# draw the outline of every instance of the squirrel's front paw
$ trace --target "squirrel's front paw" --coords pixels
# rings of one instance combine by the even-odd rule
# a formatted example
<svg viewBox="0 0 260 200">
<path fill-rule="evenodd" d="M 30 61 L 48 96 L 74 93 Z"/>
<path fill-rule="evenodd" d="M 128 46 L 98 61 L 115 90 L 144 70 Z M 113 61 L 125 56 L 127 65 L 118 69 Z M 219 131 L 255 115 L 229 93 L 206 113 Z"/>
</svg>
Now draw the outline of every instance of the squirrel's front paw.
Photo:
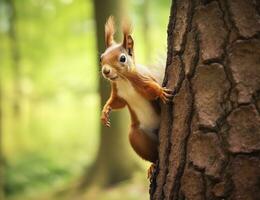
<svg viewBox="0 0 260 200">
<path fill-rule="evenodd" d="M 109 116 L 111 109 L 112 108 L 108 108 L 104 110 L 103 109 L 101 116 L 101 120 L 104 126 L 109 127 L 110 127 L 110 123 Z"/>
<path fill-rule="evenodd" d="M 160 97 L 159 97 L 162 101 L 164 103 L 170 102 L 173 96 L 172 91 L 173 90 L 168 89 L 165 87 L 163 87 L 162 90 Z"/>
</svg>

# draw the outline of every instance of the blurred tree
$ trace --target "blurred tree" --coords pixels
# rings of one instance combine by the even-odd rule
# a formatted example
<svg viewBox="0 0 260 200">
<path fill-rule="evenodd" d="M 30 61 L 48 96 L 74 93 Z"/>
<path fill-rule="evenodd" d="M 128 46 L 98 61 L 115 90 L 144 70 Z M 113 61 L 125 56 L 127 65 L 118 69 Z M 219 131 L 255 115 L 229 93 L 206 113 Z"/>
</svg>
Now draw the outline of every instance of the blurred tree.
<svg viewBox="0 0 260 200">
<path fill-rule="evenodd" d="M 1 57 L 0 62 L 1 66 L 0 81 L 0 200 L 4 200 L 5 198 L 5 193 L 4 188 L 5 184 L 4 175 L 4 166 L 3 147 L 3 93 L 3 72 L 3 58 L 3 52 L 0 57 Z M 0 11 L 3 12 L 5 11 L 5 6 L 6 2 L 2 0 L 0 0 L 0 6 L 4 9 Z M 1 40 L 3 39 L 2 35 L 3 31 L 2 29 L 0 33 L 0 38 Z M 3 49 L 3 46 L 0 46 L 1 49 Z"/>
<path fill-rule="evenodd" d="M 146 61 L 150 61 L 151 57 L 151 41 L 149 36 L 150 28 L 149 20 L 149 16 L 150 0 L 144 0 L 142 6 L 143 14 L 142 21 L 143 35 L 144 41 L 145 53 L 145 57 Z"/>
<path fill-rule="evenodd" d="M 165 85 L 173 90 L 175 94 L 172 104 L 162 106 L 162 121 L 159 136 L 160 143 L 159 150 L 159 163 L 151 187 L 151 199 L 157 200 L 164 199 L 168 200 L 187 199 L 203 200 L 208 199 L 231 199 L 256 200 L 260 198 L 260 119 L 259 115 L 260 97 L 260 42 L 259 1 L 238 0 L 232 1 L 223 0 L 215 1 L 206 1 L 202 0 L 192 1 L 174 0 L 171 9 L 171 14 L 168 29 L 168 49 Z"/>
<path fill-rule="evenodd" d="M 21 110 L 20 106 L 21 88 L 21 81 L 20 83 L 21 75 L 20 55 L 19 48 L 17 34 L 17 25 L 16 27 L 17 19 L 17 12 L 15 4 L 15 0 L 7 0 L 6 2 L 8 3 L 10 16 L 9 17 L 9 34 L 11 46 L 12 60 L 13 69 L 14 77 L 14 103 L 13 101 L 14 115 L 15 117 L 19 117 Z"/>
<path fill-rule="evenodd" d="M 2 126 L 2 85 L 0 81 L 0 200 L 4 200 L 4 162 L 2 149 L 3 144 L 2 137 L 2 129 L 3 131 Z"/>
<path fill-rule="evenodd" d="M 127 137 L 126 122 L 127 122 L 125 113 L 119 112 L 120 111 L 112 113 L 111 119 L 111 128 L 106 128 L 103 126 L 101 126 L 101 134 L 99 148 L 96 160 L 84 179 L 83 186 L 90 183 L 94 183 L 100 186 L 106 186 L 127 179 L 131 177 L 136 168 L 136 164 L 130 155 L 130 145 L 128 144 Z M 127 1 L 113 0 L 109 0 L 105 1 L 101 0 L 95 0 L 94 5 L 96 24 L 96 36 L 97 40 L 98 52 L 100 53 L 104 52 L 105 48 L 104 41 L 104 27 L 106 20 L 110 15 L 114 16 L 116 20 L 121 21 L 123 13 L 125 15 L 125 9 L 127 5 Z M 110 94 L 110 84 L 101 77 L 100 78 L 99 88 L 101 96 L 101 105 L 103 106 L 108 98 Z M 98 61 L 99 61 L 99 56 L 97 57 Z"/>
</svg>

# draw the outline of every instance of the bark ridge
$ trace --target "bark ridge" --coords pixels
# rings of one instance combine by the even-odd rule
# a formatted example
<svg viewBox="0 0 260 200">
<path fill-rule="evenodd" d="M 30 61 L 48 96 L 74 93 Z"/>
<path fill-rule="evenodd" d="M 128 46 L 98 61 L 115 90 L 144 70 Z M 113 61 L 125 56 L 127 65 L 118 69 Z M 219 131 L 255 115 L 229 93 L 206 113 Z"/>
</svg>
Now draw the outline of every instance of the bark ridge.
<svg viewBox="0 0 260 200">
<path fill-rule="evenodd" d="M 172 4 L 168 32 L 168 52 L 164 85 L 173 90 L 175 95 L 172 102 L 167 105 L 162 105 L 162 120 L 159 135 L 159 159 L 156 172 L 151 183 L 150 194 L 151 199 L 156 200 L 164 199 L 169 200 L 183 199 L 188 200 L 221 199 L 254 200 L 260 199 L 260 118 L 259 114 L 260 108 L 260 20 L 259 3 L 255 0 L 174 0 Z"/>
</svg>

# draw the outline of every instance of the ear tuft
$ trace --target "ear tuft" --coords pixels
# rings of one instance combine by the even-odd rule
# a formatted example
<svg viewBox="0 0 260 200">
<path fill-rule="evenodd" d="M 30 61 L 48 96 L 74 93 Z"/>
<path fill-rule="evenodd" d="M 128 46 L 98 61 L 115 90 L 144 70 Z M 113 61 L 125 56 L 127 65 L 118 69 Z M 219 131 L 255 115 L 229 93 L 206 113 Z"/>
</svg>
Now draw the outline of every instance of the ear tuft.
<svg viewBox="0 0 260 200">
<path fill-rule="evenodd" d="M 132 26 L 129 20 L 125 19 L 124 18 L 122 25 L 123 23 L 122 28 L 122 29 L 124 36 L 129 35 L 131 35 L 132 31 Z"/>
<path fill-rule="evenodd" d="M 132 37 L 131 36 L 132 30 L 132 26 L 130 22 L 126 20 L 125 19 L 122 27 L 123 33 L 123 44 L 122 44 L 123 46 L 127 51 L 130 56 L 133 56 L 133 52 L 134 42 Z"/>
<path fill-rule="evenodd" d="M 107 19 L 107 21 L 105 25 L 105 44 L 106 48 L 107 48 L 113 44 L 114 42 L 115 26 L 114 18 L 115 17 L 111 16 Z"/>
</svg>

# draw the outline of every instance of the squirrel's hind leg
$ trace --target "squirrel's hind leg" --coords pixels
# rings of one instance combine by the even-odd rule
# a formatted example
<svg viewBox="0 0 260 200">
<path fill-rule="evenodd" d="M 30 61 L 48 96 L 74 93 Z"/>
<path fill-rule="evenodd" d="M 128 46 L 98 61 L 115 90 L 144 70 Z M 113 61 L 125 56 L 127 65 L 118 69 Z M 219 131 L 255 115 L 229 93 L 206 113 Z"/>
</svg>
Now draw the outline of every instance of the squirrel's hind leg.
<svg viewBox="0 0 260 200">
<path fill-rule="evenodd" d="M 137 154 L 145 160 L 155 163 L 157 161 L 158 157 L 158 142 L 148 136 L 148 135 L 138 128 L 132 128 L 129 134 L 129 140 L 131 145 Z"/>
</svg>

